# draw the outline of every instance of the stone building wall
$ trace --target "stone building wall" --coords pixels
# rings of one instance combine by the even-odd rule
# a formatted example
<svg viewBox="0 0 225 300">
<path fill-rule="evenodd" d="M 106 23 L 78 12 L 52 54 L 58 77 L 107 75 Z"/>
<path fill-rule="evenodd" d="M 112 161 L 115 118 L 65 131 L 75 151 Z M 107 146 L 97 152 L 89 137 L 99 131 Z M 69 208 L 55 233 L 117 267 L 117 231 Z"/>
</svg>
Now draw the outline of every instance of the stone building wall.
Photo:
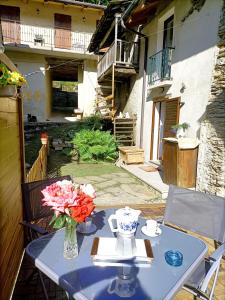
<svg viewBox="0 0 225 300">
<path fill-rule="evenodd" d="M 200 138 L 201 142 L 199 150 L 198 170 L 197 179 L 197 189 L 204 192 L 208 192 L 225 197 L 225 0 L 224 0 L 218 31 L 218 54 L 213 75 L 211 88 L 211 92 L 204 116 L 202 117 L 201 124 Z"/>
</svg>

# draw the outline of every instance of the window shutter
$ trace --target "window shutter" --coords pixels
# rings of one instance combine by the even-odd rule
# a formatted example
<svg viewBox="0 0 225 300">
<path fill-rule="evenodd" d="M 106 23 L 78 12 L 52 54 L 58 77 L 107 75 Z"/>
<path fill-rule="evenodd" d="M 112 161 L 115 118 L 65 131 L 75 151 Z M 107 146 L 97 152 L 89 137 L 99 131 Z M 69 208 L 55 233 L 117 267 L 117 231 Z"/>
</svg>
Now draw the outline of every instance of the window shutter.
<svg viewBox="0 0 225 300">
<path fill-rule="evenodd" d="M 179 118 L 180 102 L 180 98 L 175 98 L 167 101 L 166 102 L 166 108 L 164 126 L 164 137 L 172 137 L 176 134 L 171 132 L 171 127 L 179 123 Z"/>
</svg>

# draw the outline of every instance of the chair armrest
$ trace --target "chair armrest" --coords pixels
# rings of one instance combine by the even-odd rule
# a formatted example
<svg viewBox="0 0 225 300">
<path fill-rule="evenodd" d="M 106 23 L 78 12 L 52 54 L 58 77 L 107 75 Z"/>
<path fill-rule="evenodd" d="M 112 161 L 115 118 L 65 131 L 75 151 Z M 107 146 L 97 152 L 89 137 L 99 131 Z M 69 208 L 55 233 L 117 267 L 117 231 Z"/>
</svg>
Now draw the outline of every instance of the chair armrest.
<svg viewBox="0 0 225 300">
<path fill-rule="evenodd" d="M 183 287 L 184 290 L 191 292 L 194 296 L 201 297 L 201 299 L 208 300 L 209 298 L 207 294 L 200 290 L 195 287 L 191 286 L 187 284 L 186 283 Z"/>
<path fill-rule="evenodd" d="M 209 258 L 210 259 L 215 261 L 221 258 L 225 252 L 225 243 L 224 243 L 218 247 Z"/>
<path fill-rule="evenodd" d="M 23 222 L 20 222 L 20 224 L 29 228 L 33 230 L 41 235 L 49 234 L 48 233 L 48 231 L 47 231 L 41 227 L 37 226 L 39 225 L 33 224 L 25 221 L 21 221 Z"/>
</svg>

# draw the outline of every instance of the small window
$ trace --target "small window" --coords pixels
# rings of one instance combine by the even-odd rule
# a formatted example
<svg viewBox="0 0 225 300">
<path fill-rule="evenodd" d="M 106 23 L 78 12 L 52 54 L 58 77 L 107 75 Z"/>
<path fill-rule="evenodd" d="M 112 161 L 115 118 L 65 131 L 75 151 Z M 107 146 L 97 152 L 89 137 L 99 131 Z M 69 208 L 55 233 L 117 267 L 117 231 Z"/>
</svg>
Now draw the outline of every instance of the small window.
<svg viewBox="0 0 225 300">
<path fill-rule="evenodd" d="M 163 42 L 163 47 L 164 49 L 170 47 L 174 46 L 173 45 L 173 33 L 174 19 L 174 15 L 173 15 L 167 19 L 164 23 L 164 27 Z"/>
</svg>

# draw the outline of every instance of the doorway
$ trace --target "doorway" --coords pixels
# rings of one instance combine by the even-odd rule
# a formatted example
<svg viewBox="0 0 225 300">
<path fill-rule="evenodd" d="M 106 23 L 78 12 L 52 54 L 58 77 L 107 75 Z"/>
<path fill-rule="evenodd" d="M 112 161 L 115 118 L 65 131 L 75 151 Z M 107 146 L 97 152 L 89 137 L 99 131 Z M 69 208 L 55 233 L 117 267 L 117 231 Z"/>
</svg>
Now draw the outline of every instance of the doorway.
<svg viewBox="0 0 225 300">
<path fill-rule="evenodd" d="M 55 33 L 55 47 L 58 48 L 67 49 L 71 49 L 71 17 L 70 15 L 58 14 L 57 13 L 54 15 Z"/>
<path fill-rule="evenodd" d="M 175 98 L 169 99 L 165 98 L 161 99 L 154 100 L 153 104 L 152 117 L 151 143 L 150 146 L 150 160 L 157 161 L 161 161 L 163 154 L 163 138 L 170 137 L 175 137 L 175 134 L 171 130 L 172 126 L 179 123 L 180 102 L 180 98 Z"/>
<path fill-rule="evenodd" d="M 20 23 L 20 9 L 21 8 L 12 6 L 0 5 L 0 17 L 2 29 L 2 33 L 4 41 L 4 43 L 13 43 L 20 44 L 21 40 Z"/>
</svg>

